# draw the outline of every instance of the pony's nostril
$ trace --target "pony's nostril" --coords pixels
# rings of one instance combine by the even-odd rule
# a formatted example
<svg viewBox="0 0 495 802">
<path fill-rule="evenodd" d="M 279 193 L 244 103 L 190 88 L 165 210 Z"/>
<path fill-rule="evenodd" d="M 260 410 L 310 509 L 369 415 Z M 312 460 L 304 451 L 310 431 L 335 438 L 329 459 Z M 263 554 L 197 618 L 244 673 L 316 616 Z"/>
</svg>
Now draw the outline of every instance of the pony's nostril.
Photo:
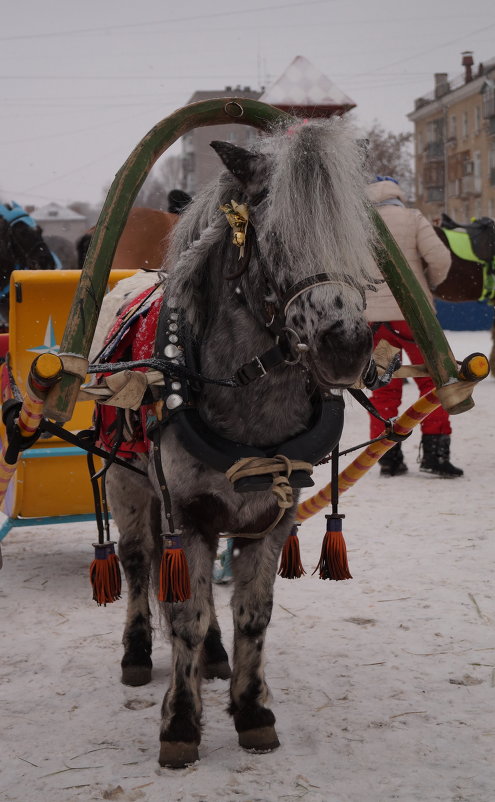
<svg viewBox="0 0 495 802">
<path fill-rule="evenodd" d="M 343 346 L 345 337 L 343 322 L 339 320 L 333 323 L 322 332 L 321 337 L 321 343 L 324 349 L 328 349 L 335 350 L 335 348 Z"/>
<path fill-rule="evenodd" d="M 322 334 L 321 337 L 322 344 L 325 349 L 329 349 L 333 351 L 345 347 L 345 334 L 342 321 L 337 321 L 326 329 Z"/>
<path fill-rule="evenodd" d="M 357 326 L 352 328 L 352 334 L 347 330 L 340 319 L 326 328 L 322 333 L 320 339 L 319 357 L 323 365 L 326 364 L 328 369 L 347 378 L 359 376 L 369 359 L 372 343 L 371 332 L 368 325 Z"/>
</svg>

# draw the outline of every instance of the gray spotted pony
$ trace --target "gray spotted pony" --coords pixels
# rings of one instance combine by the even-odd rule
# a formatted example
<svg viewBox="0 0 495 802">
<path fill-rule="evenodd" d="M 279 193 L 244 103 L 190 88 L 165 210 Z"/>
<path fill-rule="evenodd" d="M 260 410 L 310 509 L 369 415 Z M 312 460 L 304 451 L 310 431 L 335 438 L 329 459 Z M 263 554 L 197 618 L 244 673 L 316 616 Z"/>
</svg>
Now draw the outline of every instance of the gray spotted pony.
<svg viewBox="0 0 495 802">
<path fill-rule="evenodd" d="M 122 681 L 137 686 L 151 681 L 152 626 L 149 587 L 155 584 L 172 645 L 171 678 L 162 706 L 160 764 L 177 769 L 198 760 L 202 712 L 201 685 L 203 677 L 230 677 L 230 711 L 242 748 L 264 752 L 279 746 L 263 668 L 264 641 L 272 610 L 273 590 L 280 553 L 292 530 L 300 489 L 311 485 L 311 468 L 335 448 L 343 426 L 344 392 L 368 371 L 371 358 L 371 337 L 364 310 L 374 234 L 367 214 L 362 152 L 346 122 L 333 118 L 274 131 L 249 151 L 224 142 L 211 143 L 226 169 L 185 210 L 173 234 L 161 283 L 142 292 L 127 318 L 155 320 L 152 340 L 146 351 L 143 330 L 122 339 L 116 361 L 146 366 L 146 355 L 163 368 L 164 383 L 138 412 L 126 412 L 120 426 L 101 424 L 99 433 L 107 449 L 119 454 L 116 431 L 130 444 L 140 428 L 147 448 L 127 455 L 130 463 L 144 471 L 145 476 L 113 463 L 108 469 L 107 487 L 110 506 L 120 534 L 119 554 L 128 585 L 128 608 L 123 640 Z M 220 535 L 234 537 L 232 607 L 234 623 L 232 670 L 223 646 L 212 594 L 212 571 Z M 115 330 L 98 357 L 101 372 L 112 358 Z M 99 329 L 108 330 L 115 305 L 110 299 L 103 307 Z M 123 281 L 119 298 L 128 302 Z M 134 294 L 139 280 L 132 278 L 130 286 Z"/>
</svg>

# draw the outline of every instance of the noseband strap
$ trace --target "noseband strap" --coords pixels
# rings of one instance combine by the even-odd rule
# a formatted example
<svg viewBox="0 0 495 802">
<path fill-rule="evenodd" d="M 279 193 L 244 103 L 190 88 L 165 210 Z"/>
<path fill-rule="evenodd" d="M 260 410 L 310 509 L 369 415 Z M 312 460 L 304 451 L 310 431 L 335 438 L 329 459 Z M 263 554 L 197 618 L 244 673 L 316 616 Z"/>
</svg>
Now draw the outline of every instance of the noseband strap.
<svg viewBox="0 0 495 802">
<path fill-rule="evenodd" d="M 348 275 L 340 276 L 326 272 L 306 277 L 290 287 L 283 297 L 281 303 L 282 310 L 285 318 L 288 309 L 295 299 L 308 290 L 318 286 L 333 284 L 345 286 L 349 286 L 359 292 L 364 302 L 365 294 L 363 289 Z"/>
<path fill-rule="evenodd" d="M 277 336 L 286 326 L 286 315 L 291 304 L 303 293 L 318 286 L 334 284 L 350 287 L 360 293 L 363 303 L 363 308 L 366 308 L 365 291 L 349 274 L 340 275 L 324 272 L 306 277 L 293 285 L 281 297 L 273 277 L 261 253 L 255 228 L 251 222 L 250 227 L 251 236 L 248 240 L 249 255 L 247 261 L 239 275 L 243 273 L 247 268 L 251 254 L 251 246 L 273 301 L 267 303 L 266 315 L 267 319 L 266 327 Z"/>
<path fill-rule="evenodd" d="M 246 211 L 242 220 L 244 225 L 242 238 L 240 242 L 234 237 L 233 243 L 239 247 L 242 241 L 241 259 L 240 268 L 224 277 L 229 280 L 239 279 L 248 269 L 254 255 L 266 287 L 266 296 L 263 310 L 266 328 L 275 338 L 276 346 L 261 355 L 256 356 L 252 361 L 237 371 L 236 378 L 243 385 L 263 375 L 270 369 L 283 363 L 291 365 L 297 364 L 301 359 L 302 352 L 308 350 L 308 346 L 301 342 L 293 330 L 287 326 L 287 313 L 292 303 L 305 292 L 318 286 L 331 285 L 347 286 L 360 294 L 364 309 L 366 309 L 365 289 L 350 275 L 324 272 L 305 277 L 291 286 L 282 296 L 272 271 L 267 264 L 261 251 L 256 230 Z M 230 225 L 235 229 L 237 221 L 232 219 L 231 206 L 223 206 L 219 208 L 226 213 Z M 296 345 L 298 353 L 294 354 L 292 338 L 295 334 L 298 341 Z M 243 298 L 242 290 L 238 288 L 238 294 Z M 232 206 L 238 207 L 232 200 Z M 291 353 L 295 358 L 289 359 Z"/>
</svg>

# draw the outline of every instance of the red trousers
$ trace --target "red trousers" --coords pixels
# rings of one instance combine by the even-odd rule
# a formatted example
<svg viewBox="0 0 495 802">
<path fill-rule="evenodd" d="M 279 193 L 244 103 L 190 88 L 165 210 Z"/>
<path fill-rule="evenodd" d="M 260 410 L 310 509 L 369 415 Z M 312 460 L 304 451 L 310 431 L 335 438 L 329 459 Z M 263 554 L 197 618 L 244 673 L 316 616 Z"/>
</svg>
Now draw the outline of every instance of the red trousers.
<svg viewBox="0 0 495 802">
<path fill-rule="evenodd" d="M 396 347 L 404 350 L 413 364 L 425 363 L 419 347 L 414 342 L 412 333 L 406 322 L 402 321 L 390 321 L 385 327 L 382 323 L 374 333 L 373 340 L 375 346 L 379 341 L 384 339 Z M 387 419 L 398 416 L 402 397 L 403 379 L 394 379 L 387 385 L 372 392 L 371 401 L 382 416 Z M 420 423 L 423 434 L 451 434 L 449 414 L 440 406 Z M 380 435 L 384 428 L 383 422 L 370 415 L 370 437 L 374 438 Z M 414 379 L 422 396 L 435 386 L 429 377 Z M 388 325 L 394 330 L 389 330 Z"/>
</svg>

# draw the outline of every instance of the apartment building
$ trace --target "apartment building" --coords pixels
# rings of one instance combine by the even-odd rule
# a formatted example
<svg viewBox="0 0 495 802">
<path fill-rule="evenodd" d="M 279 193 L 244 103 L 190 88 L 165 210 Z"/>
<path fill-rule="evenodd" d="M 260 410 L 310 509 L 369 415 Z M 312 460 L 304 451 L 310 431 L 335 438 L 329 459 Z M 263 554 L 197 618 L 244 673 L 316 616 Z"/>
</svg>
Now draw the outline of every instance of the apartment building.
<svg viewBox="0 0 495 802">
<path fill-rule="evenodd" d="M 472 217 L 495 216 L 495 59 L 475 67 L 472 52 L 466 50 L 462 55 L 463 73 L 450 81 L 447 73 L 434 74 L 434 88 L 431 93 L 415 100 L 414 110 L 407 115 L 415 127 L 416 206 L 432 221 L 438 219 L 443 211 L 459 222 L 466 222 Z"/>
</svg>

